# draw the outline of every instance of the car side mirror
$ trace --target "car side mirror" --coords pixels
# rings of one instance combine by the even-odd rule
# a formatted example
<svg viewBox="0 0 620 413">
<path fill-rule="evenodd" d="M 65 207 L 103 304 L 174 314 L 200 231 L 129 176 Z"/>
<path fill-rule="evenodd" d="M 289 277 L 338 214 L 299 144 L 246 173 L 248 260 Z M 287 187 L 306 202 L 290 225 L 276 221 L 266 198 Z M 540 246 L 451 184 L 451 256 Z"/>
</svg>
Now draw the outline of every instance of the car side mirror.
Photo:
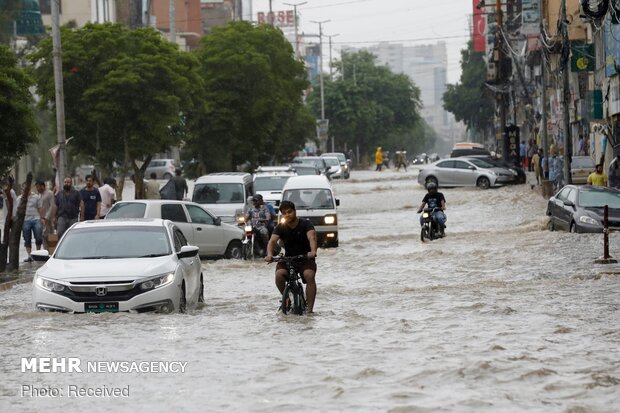
<svg viewBox="0 0 620 413">
<path fill-rule="evenodd" d="M 340 200 L 338 199 L 336 199 L 336 206 L 340 206 Z"/>
<path fill-rule="evenodd" d="M 180 251 L 177 253 L 177 257 L 180 258 L 189 258 L 198 255 L 199 249 L 197 246 L 185 245 L 187 246 L 182 246 Z"/>
<path fill-rule="evenodd" d="M 564 205 L 571 207 L 573 207 L 573 209 L 575 205 L 572 201 L 568 200 L 565 200 L 564 203 Z"/>
<path fill-rule="evenodd" d="M 41 250 L 32 251 L 31 255 L 34 261 L 40 261 L 44 262 L 50 259 L 50 255 L 48 251 L 48 250 L 43 249 Z"/>
<path fill-rule="evenodd" d="M 476 167 L 475 166 L 471 166 L 471 165 L 467 168 L 473 171 L 474 170 L 476 170 Z"/>
<path fill-rule="evenodd" d="M 214 221 L 214 225 L 219 226 L 221 225 L 222 221 L 220 217 L 216 217 Z"/>
</svg>

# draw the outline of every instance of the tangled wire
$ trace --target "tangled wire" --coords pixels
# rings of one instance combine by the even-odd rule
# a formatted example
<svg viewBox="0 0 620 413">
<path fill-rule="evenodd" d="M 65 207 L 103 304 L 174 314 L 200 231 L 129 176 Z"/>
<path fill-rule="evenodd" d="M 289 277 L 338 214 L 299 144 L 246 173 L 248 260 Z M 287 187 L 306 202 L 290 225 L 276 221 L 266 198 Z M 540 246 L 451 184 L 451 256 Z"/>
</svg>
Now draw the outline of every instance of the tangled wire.
<svg viewBox="0 0 620 413">
<path fill-rule="evenodd" d="M 609 7 L 610 0 L 581 0 L 581 6 L 584 14 L 589 17 L 593 19 L 598 19 L 604 17 L 608 11 Z M 618 10 L 616 6 L 618 6 L 618 0 L 611 0 L 612 3 L 617 3 L 611 6 L 615 9 Z"/>
</svg>

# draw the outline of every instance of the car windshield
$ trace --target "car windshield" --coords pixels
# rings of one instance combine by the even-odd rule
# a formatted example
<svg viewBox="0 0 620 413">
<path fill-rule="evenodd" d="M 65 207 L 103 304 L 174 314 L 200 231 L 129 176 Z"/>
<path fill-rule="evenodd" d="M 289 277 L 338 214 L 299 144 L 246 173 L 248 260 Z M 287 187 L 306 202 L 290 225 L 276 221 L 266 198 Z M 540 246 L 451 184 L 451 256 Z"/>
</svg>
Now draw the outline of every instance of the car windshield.
<svg viewBox="0 0 620 413">
<path fill-rule="evenodd" d="M 607 204 L 609 208 L 620 209 L 620 192 L 614 192 L 591 190 L 580 190 L 579 193 L 579 205 L 585 208 L 592 207 L 603 207 Z"/>
<path fill-rule="evenodd" d="M 54 258 L 65 260 L 98 259 L 111 259 L 162 256 L 171 254 L 171 248 L 165 227 L 125 226 L 102 226 L 74 229 L 67 232 L 59 245 Z"/>
<path fill-rule="evenodd" d="M 571 162 L 571 168 L 575 169 L 579 168 L 580 169 L 587 169 L 589 168 L 594 169 L 595 165 L 593 160 L 591 158 L 587 157 L 574 157 Z"/>
<path fill-rule="evenodd" d="M 334 202 L 331 193 L 328 189 L 292 189 L 284 192 L 282 199 L 293 202 L 298 210 L 301 209 L 334 209 Z"/>
<path fill-rule="evenodd" d="M 122 203 L 118 204 L 115 204 L 108 214 L 106 215 L 106 219 L 119 218 L 143 218 L 145 214 L 146 204 L 142 203 Z"/>
<path fill-rule="evenodd" d="M 316 167 L 312 166 L 304 167 L 299 166 L 295 166 L 295 170 L 298 175 L 318 175 L 318 171 L 317 171 Z"/>
<path fill-rule="evenodd" d="M 491 164 L 487 162 L 480 159 L 469 159 L 471 163 L 478 167 L 483 168 L 492 168 L 495 167 Z"/>
<path fill-rule="evenodd" d="M 293 159 L 292 163 L 296 164 L 311 165 L 319 167 L 321 167 L 323 162 L 324 162 L 322 158 L 308 157 L 297 157 Z"/>
<path fill-rule="evenodd" d="M 339 166 L 340 164 L 339 160 L 338 159 L 334 157 L 333 158 L 329 158 L 325 157 L 327 158 L 323 158 L 327 165 L 330 166 Z"/>
<path fill-rule="evenodd" d="M 270 176 L 258 177 L 258 175 L 255 179 L 254 186 L 255 191 L 281 191 L 290 176 Z"/>
<path fill-rule="evenodd" d="M 203 204 L 215 204 L 238 203 L 242 203 L 245 201 L 244 196 L 243 185 L 239 183 L 206 183 L 202 184 L 196 184 L 194 189 L 192 201 Z"/>
</svg>

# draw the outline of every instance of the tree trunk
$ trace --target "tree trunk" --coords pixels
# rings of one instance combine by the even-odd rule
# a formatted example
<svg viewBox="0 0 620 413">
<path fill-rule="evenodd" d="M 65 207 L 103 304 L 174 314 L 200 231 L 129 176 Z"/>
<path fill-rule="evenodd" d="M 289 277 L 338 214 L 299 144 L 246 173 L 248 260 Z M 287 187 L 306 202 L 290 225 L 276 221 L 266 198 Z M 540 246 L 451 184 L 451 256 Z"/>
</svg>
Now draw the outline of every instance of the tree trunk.
<svg viewBox="0 0 620 413">
<path fill-rule="evenodd" d="M 7 265 L 7 255 L 9 242 L 9 238 L 13 221 L 12 217 L 13 205 L 13 199 L 11 195 L 11 190 L 13 187 L 14 181 L 10 176 L 8 185 L 5 190 L 6 200 L 6 207 L 7 213 L 5 218 L 4 227 L 0 244 L 0 272 L 5 272 Z"/>
<path fill-rule="evenodd" d="M 25 187 L 21 195 L 21 201 L 18 207 L 16 220 L 10 231 L 9 242 L 9 262 L 7 268 L 10 272 L 19 268 L 19 250 L 22 231 L 26 210 L 27 201 L 30 194 L 32 181 L 32 172 L 29 172 L 26 180 Z"/>
</svg>

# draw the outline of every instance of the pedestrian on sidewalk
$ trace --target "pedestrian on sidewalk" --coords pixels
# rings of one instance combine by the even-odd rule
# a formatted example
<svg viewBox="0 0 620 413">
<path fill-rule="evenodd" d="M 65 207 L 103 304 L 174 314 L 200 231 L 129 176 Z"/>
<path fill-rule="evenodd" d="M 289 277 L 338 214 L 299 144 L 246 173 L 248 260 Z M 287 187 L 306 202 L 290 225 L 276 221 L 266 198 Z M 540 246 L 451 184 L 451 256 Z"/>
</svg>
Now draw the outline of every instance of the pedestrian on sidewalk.
<svg viewBox="0 0 620 413">
<path fill-rule="evenodd" d="M 608 171 L 608 186 L 613 188 L 620 189 L 620 146 L 615 148 L 615 153 L 616 157 L 611 161 Z"/>
<path fill-rule="evenodd" d="M 55 207 L 54 193 L 49 189 L 48 189 L 44 180 L 40 179 L 35 182 L 36 189 L 41 198 L 41 206 L 44 212 L 42 221 L 43 227 L 42 235 L 43 241 L 43 249 L 48 249 L 48 235 L 53 233 L 53 225 L 52 225 Z"/>
<path fill-rule="evenodd" d="M 538 150 L 540 151 L 533 153 L 531 160 L 537 183 L 539 186 L 544 178 L 542 175 L 542 169 L 541 162 L 542 150 Z"/>
<path fill-rule="evenodd" d="M 160 190 L 159 185 L 159 184 L 156 179 L 157 177 L 155 172 L 151 172 L 150 175 L 150 179 L 146 184 L 145 191 L 146 199 L 160 199 L 161 197 L 159 190 Z"/>
<path fill-rule="evenodd" d="M 528 171 L 533 171 L 534 169 L 533 159 L 534 155 L 538 153 L 538 146 L 535 141 L 534 139 L 530 139 L 529 141 L 528 154 L 527 152 L 528 160 Z"/>
<path fill-rule="evenodd" d="M 33 191 L 28 194 L 23 194 L 19 199 L 19 205 L 26 201 L 26 208 L 23 226 L 23 233 L 24 243 L 28 256 L 23 262 L 33 262 L 32 254 L 32 237 L 34 236 L 37 250 L 41 249 L 43 242 L 43 222 L 45 218 L 45 212 L 42 206 L 41 197 L 38 193 Z"/>
<path fill-rule="evenodd" d="M 104 219 L 109 212 L 113 205 L 116 201 L 116 194 L 115 189 L 116 185 L 116 181 L 113 177 L 109 177 L 104 179 L 104 185 L 99 188 L 100 197 L 101 197 L 100 215 L 100 219 Z"/>
<path fill-rule="evenodd" d="M 588 176 L 587 181 L 587 185 L 599 186 L 603 186 L 603 187 L 607 186 L 608 179 L 607 175 L 603 173 L 603 167 L 600 163 L 595 166 L 595 171 Z"/>
<path fill-rule="evenodd" d="M 98 189 L 94 187 L 94 179 L 92 175 L 86 175 L 85 179 L 86 181 L 86 186 L 80 190 L 81 199 L 80 210 L 80 221 L 89 220 L 93 220 L 100 219 L 101 195 Z"/>
<path fill-rule="evenodd" d="M 66 230 L 72 225 L 78 221 L 80 210 L 81 198 L 80 194 L 73 186 L 71 177 L 64 177 L 63 189 L 56 194 L 56 198 L 55 200 L 57 209 L 56 210 L 55 222 L 57 225 L 58 238 L 60 239 Z"/>
<path fill-rule="evenodd" d="M 175 171 L 175 176 L 173 177 L 176 194 L 176 200 L 183 200 L 185 196 L 188 192 L 188 188 L 186 180 L 181 175 L 181 169 L 177 168 Z"/>
</svg>

